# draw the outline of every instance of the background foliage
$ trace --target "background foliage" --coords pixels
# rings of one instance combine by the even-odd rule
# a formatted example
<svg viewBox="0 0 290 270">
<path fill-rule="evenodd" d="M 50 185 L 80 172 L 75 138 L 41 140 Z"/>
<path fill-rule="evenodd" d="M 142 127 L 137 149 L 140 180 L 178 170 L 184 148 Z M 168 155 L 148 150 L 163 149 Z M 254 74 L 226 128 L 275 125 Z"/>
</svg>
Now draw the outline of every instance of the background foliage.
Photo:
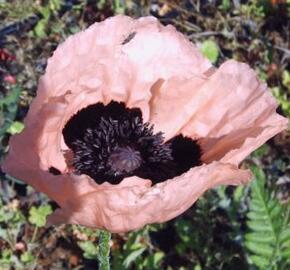
<svg viewBox="0 0 290 270">
<path fill-rule="evenodd" d="M 214 64 L 218 65 L 229 57 L 249 63 L 268 84 L 273 94 L 278 100 L 280 113 L 290 117 L 289 97 L 290 93 L 289 51 L 290 29 L 289 10 L 290 0 L 205 0 L 189 1 L 143 0 L 139 1 L 127 0 L 96 1 L 90 0 L 50 0 L 0 0 L 0 156 L 1 162 L 8 150 L 7 144 L 10 135 L 20 132 L 23 127 L 22 121 L 35 94 L 38 77 L 44 72 L 47 59 L 58 44 L 69 35 L 87 27 L 94 22 L 116 14 L 127 14 L 135 17 L 149 15 L 157 16 L 164 24 L 173 24 L 200 48 L 202 52 Z M 165 224 L 148 226 L 137 232 L 113 236 L 111 240 L 111 264 L 113 269 L 153 269 L 179 270 L 244 269 L 290 269 L 290 216 L 289 195 L 290 179 L 289 152 L 289 131 L 285 131 L 256 151 L 243 165 L 252 169 L 256 179 L 247 187 L 221 187 L 207 192 L 197 203 L 181 216 Z M 46 217 L 56 206 L 44 196 L 21 182 L 0 171 L 1 188 L 0 211 L 0 269 L 35 269 L 39 270 L 50 269 L 97 269 L 96 261 L 100 251 L 98 245 L 100 232 L 79 226 L 61 226 L 48 228 L 44 226 Z"/>
</svg>

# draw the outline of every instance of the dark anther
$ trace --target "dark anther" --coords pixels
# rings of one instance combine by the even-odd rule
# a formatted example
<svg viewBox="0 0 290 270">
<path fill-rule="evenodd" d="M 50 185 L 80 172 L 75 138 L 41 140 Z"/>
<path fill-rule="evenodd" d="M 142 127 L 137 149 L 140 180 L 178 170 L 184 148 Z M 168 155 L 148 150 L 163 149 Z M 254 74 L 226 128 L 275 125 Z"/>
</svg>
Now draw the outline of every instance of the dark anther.
<svg viewBox="0 0 290 270">
<path fill-rule="evenodd" d="M 160 182 L 174 177 L 187 171 L 194 166 L 200 165 L 201 150 L 197 142 L 181 135 L 175 137 L 165 143 L 161 132 L 154 134 L 153 130 L 153 126 L 148 123 L 143 123 L 141 110 L 137 108 L 127 109 L 124 104 L 112 101 L 106 106 L 101 103 L 97 103 L 79 111 L 68 121 L 63 130 L 63 134 L 65 142 L 71 149 L 74 155 L 72 163 L 76 174 L 85 174 L 90 176 L 98 183 L 109 182 L 113 184 L 117 184 L 125 178 L 134 175 L 146 179 L 150 179 L 154 183 Z"/>
<path fill-rule="evenodd" d="M 128 43 L 134 38 L 137 33 L 138 32 L 133 32 L 131 33 L 126 37 L 122 43 L 122 45 L 124 45 Z"/>
<path fill-rule="evenodd" d="M 49 169 L 49 173 L 53 174 L 54 175 L 60 175 L 61 173 L 58 169 L 54 167 L 50 167 Z"/>
<path fill-rule="evenodd" d="M 172 144 L 171 145 L 172 152 L 172 156 L 176 164 L 178 164 L 177 169 L 176 167 L 177 173 L 179 175 L 187 171 L 191 168 L 202 164 L 201 159 L 201 149 L 197 141 L 193 140 L 188 137 L 184 137 L 183 135 L 178 135 L 171 139 L 168 143 Z"/>
</svg>

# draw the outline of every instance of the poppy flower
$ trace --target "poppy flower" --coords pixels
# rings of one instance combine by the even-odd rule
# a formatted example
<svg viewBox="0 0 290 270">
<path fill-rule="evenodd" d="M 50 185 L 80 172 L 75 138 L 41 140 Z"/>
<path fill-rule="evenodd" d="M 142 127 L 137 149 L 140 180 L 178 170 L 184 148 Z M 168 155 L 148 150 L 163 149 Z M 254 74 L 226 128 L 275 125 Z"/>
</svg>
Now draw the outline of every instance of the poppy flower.
<svg viewBox="0 0 290 270">
<path fill-rule="evenodd" d="M 124 232 L 138 229 L 147 224 L 164 222 L 177 216 L 186 210 L 207 190 L 219 185 L 235 185 L 247 183 L 251 178 L 251 171 L 238 168 L 243 159 L 270 138 L 287 127 L 287 120 L 275 112 L 277 104 L 264 83 L 260 82 L 254 72 L 248 65 L 231 60 L 227 61 L 217 69 L 206 60 L 192 43 L 172 26 L 163 26 L 153 17 L 134 19 L 124 16 L 117 16 L 95 24 L 84 31 L 70 37 L 58 47 L 48 62 L 45 74 L 41 78 L 36 96 L 24 121 L 26 127 L 22 133 L 12 136 L 8 155 L 2 167 L 6 172 L 26 182 L 56 201 L 60 207 L 48 219 L 48 224 L 71 223 L 81 224 L 89 227 L 106 229 L 112 232 Z"/>
</svg>

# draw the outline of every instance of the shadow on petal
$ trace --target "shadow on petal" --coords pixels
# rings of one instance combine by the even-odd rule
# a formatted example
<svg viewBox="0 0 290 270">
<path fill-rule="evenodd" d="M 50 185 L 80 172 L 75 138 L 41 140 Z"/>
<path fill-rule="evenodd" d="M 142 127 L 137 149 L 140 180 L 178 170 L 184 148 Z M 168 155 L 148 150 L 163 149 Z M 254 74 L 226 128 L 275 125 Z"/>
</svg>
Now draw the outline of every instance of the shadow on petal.
<svg viewBox="0 0 290 270">
<path fill-rule="evenodd" d="M 156 185 L 150 188 L 141 185 L 123 188 L 107 189 L 100 192 L 97 191 L 85 194 L 67 202 L 62 209 L 58 210 L 49 217 L 49 224 L 70 223 L 80 224 L 94 228 L 104 228 L 112 232 L 120 233 L 138 229 L 147 224 L 164 222 L 173 218 L 179 215 L 188 209 L 203 193 L 209 189 L 219 185 L 237 185 L 247 183 L 251 178 L 251 172 L 248 170 L 242 170 L 233 165 L 215 162 L 211 164 L 193 168 L 188 172 L 178 177 Z"/>
</svg>

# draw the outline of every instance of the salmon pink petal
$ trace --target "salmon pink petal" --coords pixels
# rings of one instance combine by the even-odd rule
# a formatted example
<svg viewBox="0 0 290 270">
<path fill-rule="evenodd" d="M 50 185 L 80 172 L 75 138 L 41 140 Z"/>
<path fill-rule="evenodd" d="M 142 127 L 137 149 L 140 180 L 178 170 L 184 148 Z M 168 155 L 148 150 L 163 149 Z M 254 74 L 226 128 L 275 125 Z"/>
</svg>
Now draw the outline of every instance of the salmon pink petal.
<svg viewBox="0 0 290 270">
<path fill-rule="evenodd" d="M 151 96 L 151 90 L 161 78 L 168 78 L 172 76 L 187 76 L 202 73 L 210 67 L 209 61 L 205 60 L 194 46 L 172 27 L 164 27 L 153 17 L 142 18 L 135 20 L 125 16 L 117 16 L 100 23 L 95 24 L 85 31 L 75 34 L 60 45 L 49 60 L 45 75 L 41 77 L 36 97 L 31 104 L 29 112 L 25 120 L 25 128 L 22 134 L 16 136 L 11 141 L 7 162 L 11 160 L 18 160 L 24 156 L 18 154 L 19 150 L 30 158 L 25 161 L 30 162 L 46 171 L 52 166 L 63 172 L 67 172 L 68 168 L 63 151 L 68 150 L 63 140 L 61 132 L 68 119 L 78 111 L 87 106 L 99 102 L 108 103 L 112 97 L 116 100 L 127 101 L 127 107 L 136 106 L 142 109 L 144 121 L 150 113 L 148 101 Z M 163 65 L 162 60 L 166 59 L 168 64 Z M 129 41 L 128 35 L 135 33 Z M 166 46 L 166 51 L 161 47 Z"/>
<path fill-rule="evenodd" d="M 105 183 L 101 185 L 96 184 L 91 178 L 85 175 L 76 175 L 72 174 L 54 175 L 47 170 L 42 170 L 36 167 L 34 163 L 31 163 L 31 158 L 35 163 L 40 162 L 37 159 L 37 154 L 32 151 L 21 152 L 17 155 L 11 151 L 11 153 L 4 163 L 3 170 L 10 173 L 15 177 L 21 179 L 38 190 L 48 195 L 52 199 L 56 201 L 61 207 L 67 204 L 71 200 L 86 194 L 93 192 L 98 192 L 100 193 L 107 189 L 113 191 L 120 188 L 125 189 L 129 189 L 137 186 L 148 190 L 151 186 L 151 181 L 134 177 L 124 179 L 119 185 L 112 185 L 108 183 Z M 15 137 L 13 137 L 11 142 L 14 147 Z M 25 135 L 20 138 L 24 139 Z M 23 148 L 24 151 L 29 149 Z"/>
<path fill-rule="evenodd" d="M 188 77 L 194 74 L 203 74 L 211 65 L 209 61 L 205 59 L 193 44 L 171 26 L 162 26 L 154 17 L 146 17 L 135 20 L 125 16 L 116 16 L 99 23 L 94 24 L 86 30 L 70 37 L 58 47 L 48 62 L 46 73 L 40 80 L 36 101 L 32 103 L 29 117 L 33 117 L 48 100 L 52 96 L 60 96 L 65 94 L 68 90 L 74 92 L 92 90 L 97 91 L 102 87 L 103 100 L 107 104 L 110 100 L 123 101 L 130 107 L 140 107 L 143 112 L 143 117 L 147 122 L 149 113 L 148 101 L 151 96 L 151 88 L 160 77 L 166 79 L 172 76 Z"/>
<path fill-rule="evenodd" d="M 277 103 L 270 93 L 265 84 L 260 82 L 252 69 L 248 65 L 236 62 L 231 60 L 225 63 L 218 69 L 212 68 L 201 76 L 193 76 L 188 79 L 177 77 L 173 77 L 165 81 L 163 80 L 158 81 L 152 89 L 153 94 L 150 103 L 150 122 L 155 124 L 156 131 L 163 131 L 167 140 L 180 133 L 196 139 L 205 138 L 202 140 L 204 153 L 203 160 L 207 162 L 214 160 L 220 160 L 224 162 L 231 162 L 237 164 L 243 160 L 246 156 L 261 145 L 270 138 L 287 127 L 287 120 L 276 113 Z"/>
<path fill-rule="evenodd" d="M 62 129 L 71 116 L 84 107 L 102 101 L 101 90 L 99 91 L 81 91 L 74 94 L 68 92 L 61 96 L 50 98 L 47 103 L 43 105 L 41 110 L 38 112 L 37 117 L 27 117 L 24 122 L 25 123 L 25 127 L 22 133 L 12 137 L 10 141 L 10 150 L 4 164 L 4 168 L 8 173 L 15 174 L 14 170 L 6 169 L 12 165 L 15 170 L 18 168 L 12 164 L 20 164 L 24 162 L 28 167 L 34 168 L 38 168 L 44 171 L 49 171 L 49 167 L 55 167 L 62 173 L 67 173 L 69 169 L 64 155 L 68 148 L 63 142 Z M 34 102 L 38 102 L 36 98 Z"/>
<path fill-rule="evenodd" d="M 139 185 L 111 190 L 107 189 L 101 192 L 95 191 L 72 199 L 50 216 L 48 220 L 48 224 L 70 223 L 80 224 L 94 228 L 103 228 L 113 232 L 124 232 L 138 229 L 147 224 L 164 222 L 182 213 L 190 207 L 205 191 L 218 185 L 227 184 L 235 185 L 247 183 L 251 178 L 251 173 L 247 170 L 241 170 L 232 165 L 215 162 L 211 164 L 193 168 L 187 173 L 181 176 L 156 185 L 149 189 L 145 186 Z"/>
<path fill-rule="evenodd" d="M 164 132 L 164 136 L 166 140 L 171 138 L 180 133 L 181 129 L 199 109 L 200 104 L 207 94 L 202 91 L 202 86 L 206 81 L 205 77 L 194 76 L 189 79 L 186 79 L 178 77 L 173 77 L 165 81 L 163 80 L 159 80 L 152 89 L 152 97 L 150 101 L 150 122 L 154 124 L 155 131 Z"/>
<path fill-rule="evenodd" d="M 201 138 L 204 153 L 203 160 L 208 163 L 214 160 L 218 160 L 222 162 L 238 164 L 248 155 L 269 139 L 278 133 L 287 128 L 288 120 L 276 113 L 277 103 L 270 93 L 265 84 L 259 81 L 256 74 L 248 65 L 231 60 L 221 65 L 200 87 L 192 90 L 198 93 L 199 97 L 194 97 L 194 99 L 199 101 L 199 107 L 192 106 L 192 116 L 180 131 L 183 134 L 195 138 Z"/>
</svg>

